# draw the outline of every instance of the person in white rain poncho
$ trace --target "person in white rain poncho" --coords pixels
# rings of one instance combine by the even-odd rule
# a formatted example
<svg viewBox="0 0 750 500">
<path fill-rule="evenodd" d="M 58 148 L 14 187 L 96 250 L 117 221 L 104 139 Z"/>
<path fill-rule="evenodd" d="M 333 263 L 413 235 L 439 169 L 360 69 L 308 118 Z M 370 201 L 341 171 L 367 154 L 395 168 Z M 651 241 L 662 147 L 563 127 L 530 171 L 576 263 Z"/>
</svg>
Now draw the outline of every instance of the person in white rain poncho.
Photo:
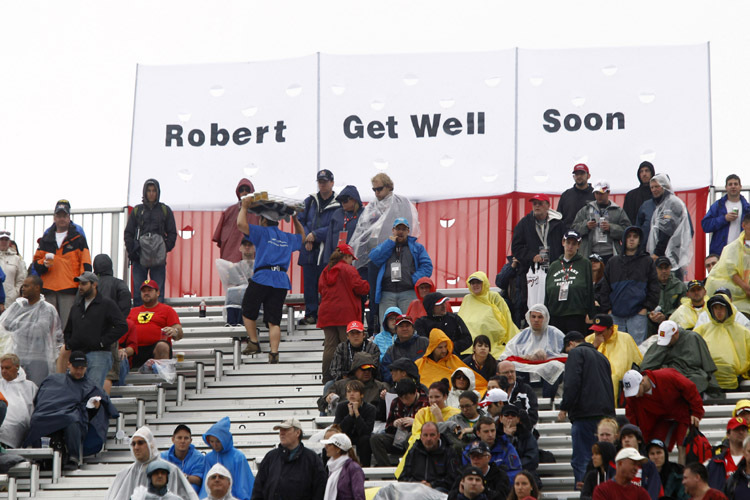
<svg viewBox="0 0 750 500">
<path fill-rule="evenodd" d="M 231 494 L 232 484 L 232 476 L 228 469 L 218 463 L 209 469 L 206 475 L 206 488 L 208 492 L 207 500 L 238 500 Z"/>
<path fill-rule="evenodd" d="M 0 353 L 14 353 L 21 359 L 21 365 L 26 373 L 26 378 L 38 385 L 49 375 L 55 372 L 55 362 L 58 351 L 63 342 L 63 335 L 60 317 L 55 307 L 46 302 L 41 294 L 42 279 L 32 274 L 25 279 L 21 289 L 22 297 L 17 299 L 0 318 Z"/>
<path fill-rule="evenodd" d="M 654 258 L 662 256 L 669 258 L 673 271 L 678 278 L 682 279 L 683 271 L 693 258 L 692 232 L 687 209 L 683 201 L 673 192 L 669 178 L 666 174 L 658 174 L 651 179 L 650 183 L 655 209 L 651 219 L 646 249 Z"/>
<path fill-rule="evenodd" d="M 0 392 L 6 398 L 8 405 L 6 416 L 0 427 L 0 443 L 13 448 L 19 447 L 29 428 L 31 416 L 34 408 L 34 398 L 37 392 L 38 388 L 34 383 L 26 379 L 25 371 L 20 367 L 19 358 L 14 354 L 5 354 L 0 359 L 0 367 L 3 375 L 0 381 Z"/>
<path fill-rule="evenodd" d="M 160 454 L 156 446 L 154 438 L 149 428 L 144 426 L 137 430 L 131 438 L 130 446 L 135 462 L 118 473 L 105 496 L 105 500 L 129 500 L 138 486 L 148 487 L 149 481 L 147 474 L 148 465 L 153 461 L 159 459 Z M 168 491 L 183 499 L 198 500 L 197 495 L 182 472 L 172 464 L 168 464 L 169 469 L 168 486 Z"/>
<path fill-rule="evenodd" d="M 134 493 L 131 497 L 131 500 L 180 500 L 182 498 L 168 491 L 170 470 L 169 464 L 161 459 L 150 462 L 146 470 L 148 481 L 148 487 L 140 486 L 136 487 Z"/>
</svg>

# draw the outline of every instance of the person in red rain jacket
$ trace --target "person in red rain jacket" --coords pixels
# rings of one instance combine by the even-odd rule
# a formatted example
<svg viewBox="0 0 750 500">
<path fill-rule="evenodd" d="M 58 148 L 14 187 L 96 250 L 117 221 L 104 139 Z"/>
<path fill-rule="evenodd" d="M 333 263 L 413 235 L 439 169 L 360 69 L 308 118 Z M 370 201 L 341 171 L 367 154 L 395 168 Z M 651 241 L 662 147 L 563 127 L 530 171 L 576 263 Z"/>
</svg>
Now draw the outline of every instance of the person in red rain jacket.
<svg viewBox="0 0 750 500">
<path fill-rule="evenodd" d="M 406 315 L 411 317 L 415 321 L 419 318 L 428 315 L 423 304 L 423 300 L 427 294 L 436 292 L 436 287 L 432 280 L 428 277 L 421 277 L 416 283 L 414 288 L 417 298 L 412 301 L 408 307 Z"/>
<path fill-rule="evenodd" d="M 369 285 L 367 281 L 361 278 L 352 263 L 356 258 L 353 254 L 352 249 L 347 243 L 341 243 L 332 254 L 329 263 L 322 272 L 319 280 L 318 287 L 320 298 L 318 313 L 317 327 L 324 330 L 324 349 L 322 365 L 322 372 L 324 376 L 328 371 L 338 344 L 347 340 L 346 325 L 353 321 L 362 321 L 362 306 L 361 297 L 369 292 Z"/>
<path fill-rule="evenodd" d="M 685 449 L 682 445 L 688 429 L 691 425 L 697 426 L 704 415 L 704 411 L 702 399 L 694 383 L 673 368 L 665 368 L 656 370 L 646 370 L 641 374 L 634 370 L 627 371 L 623 378 L 623 383 L 626 400 L 626 416 L 630 422 L 640 427 L 646 442 L 656 438 L 665 441 L 672 426 L 676 426 L 668 444 L 668 450 L 672 450 L 676 441 L 679 450 L 678 463 L 685 464 Z"/>
</svg>

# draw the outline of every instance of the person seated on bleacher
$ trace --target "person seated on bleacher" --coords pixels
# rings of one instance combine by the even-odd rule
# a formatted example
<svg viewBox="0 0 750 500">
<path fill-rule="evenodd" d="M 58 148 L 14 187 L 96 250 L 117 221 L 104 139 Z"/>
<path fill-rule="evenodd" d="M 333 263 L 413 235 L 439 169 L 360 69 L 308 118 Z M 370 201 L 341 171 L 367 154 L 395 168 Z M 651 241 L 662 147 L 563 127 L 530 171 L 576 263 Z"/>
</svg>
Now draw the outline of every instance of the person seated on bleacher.
<svg viewBox="0 0 750 500">
<path fill-rule="evenodd" d="M 450 381 L 452 387 L 445 405 L 459 408 L 459 399 L 465 391 L 473 391 L 478 398 L 483 394 L 475 390 L 475 383 L 476 381 L 475 372 L 467 367 L 459 367 L 451 374 Z"/>
<path fill-rule="evenodd" d="M 490 354 L 491 346 L 490 339 L 485 335 L 479 335 L 474 338 L 473 347 L 473 353 L 464 357 L 462 360 L 466 365 L 485 379 L 489 383 L 490 378 L 496 375 L 497 360 Z"/>
<path fill-rule="evenodd" d="M 528 422 L 531 427 L 535 427 L 539 418 L 538 411 L 538 398 L 536 393 L 530 385 L 517 377 L 515 364 L 509 361 L 500 361 L 497 366 L 497 375 L 506 377 L 508 385 L 507 390 L 502 387 L 500 388 L 507 392 L 507 402 L 516 405 L 522 412 L 522 419 L 525 421 L 528 417 Z"/>
<path fill-rule="evenodd" d="M 279 432 L 280 445 L 266 454 L 259 465 L 252 496 L 252 500 L 273 500 L 277 499 L 292 500 L 323 500 L 327 476 L 323 463 L 318 455 L 313 451 L 304 447 L 301 441 L 303 431 L 300 422 L 292 416 L 273 428 Z"/>
<path fill-rule="evenodd" d="M 663 441 L 656 439 L 652 439 L 648 444 L 646 448 L 646 455 L 655 465 L 659 473 L 663 488 L 665 497 L 674 498 L 685 498 L 684 488 L 682 484 L 684 466 L 669 460 L 669 453 Z"/>
<path fill-rule="evenodd" d="M 750 426 L 750 400 L 746 399 L 742 399 L 737 402 L 732 412 L 732 417 L 738 416 L 742 418 Z"/>
<path fill-rule="evenodd" d="M 614 444 L 604 441 L 599 441 L 594 444 L 591 451 L 592 461 L 590 469 L 586 473 L 581 490 L 581 500 L 592 500 L 593 492 L 597 485 L 607 481 L 607 474 L 609 467 L 609 463 L 615 458 L 617 451 Z"/>
<path fill-rule="evenodd" d="M 172 306 L 159 302 L 160 291 L 159 286 L 155 280 L 146 280 L 140 286 L 140 294 L 143 304 L 132 308 L 127 318 L 134 325 L 138 348 L 132 359 L 132 368 L 139 368 L 152 359 L 172 359 L 172 340 L 180 340 L 183 336 L 183 332 L 178 315 Z"/>
<path fill-rule="evenodd" d="M 458 314 L 454 313 L 449 310 L 449 298 L 438 291 L 427 295 L 423 302 L 427 314 L 416 320 L 414 325 L 417 332 L 420 336 L 429 338 L 430 332 L 434 329 L 438 329 L 442 331 L 450 338 L 454 345 L 452 353 L 459 356 L 470 348 L 472 344 L 472 337 L 467 326 Z"/>
<path fill-rule="evenodd" d="M 375 422 L 376 410 L 375 406 L 363 400 L 364 392 L 364 384 L 358 380 L 348 381 L 346 388 L 346 400 L 340 401 L 336 408 L 334 423 L 340 425 L 344 433 L 349 437 L 356 447 L 362 466 L 369 467 L 371 455 L 370 440 Z"/>
<path fill-rule="evenodd" d="M 680 301 L 686 294 L 686 284 L 672 272 L 670 259 L 665 256 L 658 258 L 655 262 L 660 291 L 659 301 L 655 310 L 648 313 L 648 336 L 652 336 L 656 333 L 659 324 L 663 321 L 668 320 L 680 305 Z"/>
<path fill-rule="evenodd" d="M 534 475 L 537 485 L 541 485 L 541 481 L 537 471 L 539 464 L 539 447 L 536 439 L 529 428 L 521 422 L 519 408 L 512 404 L 508 404 L 503 406 L 501 417 L 497 425 L 497 433 L 504 433 L 517 452 L 521 461 L 522 469 L 527 471 Z"/>
<path fill-rule="evenodd" d="M 417 282 L 414 287 L 417 298 L 411 301 L 405 315 L 412 317 L 415 321 L 429 314 L 423 302 L 428 294 L 436 292 L 436 287 L 433 281 L 428 277 L 422 277 Z"/>
<path fill-rule="evenodd" d="M 99 452 L 107 438 L 109 418 L 116 418 L 119 414 L 107 395 L 86 376 L 87 366 L 86 354 L 80 351 L 72 351 L 68 364 L 68 373 L 50 375 L 42 382 L 34 399 L 34 410 L 31 416 L 28 433 L 23 443 L 24 448 L 31 445 L 37 446 L 41 437 L 51 436 L 51 447 L 62 452 L 63 466 L 73 465 L 80 466 L 79 457 Z"/>
<path fill-rule="evenodd" d="M 420 435 L 406 455 L 403 460 L 403 468 L 398 478 L 399 482 L 420 482 L 444 493 L 448 492 L 459 473 L 460 461 L 445 439 L 441 439 L 437 423 L 433 422 L 425 422 L 420 431 Z"/>
<path fill-rule="evenodd" d="M 419 371 L 422 382 L 429 385 L 433 382 L 439 381 L 444 378 L 452 377 L 456 369 L 461 368 L 465 368 L 473 373 L 475 381 L 473 389 L 476 389 L 482 395 L 486 389 L 486 380 L 465 365 L 461 359 L 453 353 L 453 342 L 442 330 L 434 329 L 430 332 L 429 345 L 423 357 L 415 361 Z"/>
<path fill-rule="evenodd" d="M 475 425 L 475 432 L 479 440 L 485 443 L 490 450 L 491 456 L 491 461 L 501 468 L 506 471 L 510 482 L 514 481 L 515 477 L 523 468 L 518 452 L 513 445 L 510 438 L 505 434 L 497 435 L 497 427 L 495 421 L 491 418 L 486 416 L 480 418 Z M 463 464 L 466 465 L 470 464 L 469 452 L 474 445 L 470 444 L 465 449 L 462 458 Z"/>
<path fill-rule="evenodd" d="M 427 387 L 421 383 L 421 378 L 416 364 L 412 361 L 406 358 L 401 358 L 394 361 L 389 367 L 392 381 L 394 385 L 405 378 L 409 378 L 415 382 L 420 397 L 427 398 Z M 395 388 L 391 388 L 390 392 L 395 393 Z"/>
<path fill-rule="evenodd" d="M 652 500 L 658 500 L 663 494 L 663 490 L 659 473 L 654 463 L 647 459 L 637 465 L 637 471 L 631 479 L 631 484 L 644 488 Z M 622 427 L 619 438 L 620 452 L 625 449 L 630 448 L 640 454 L 645 451 L 645 445 L 642 433 L 638 426 L 631 424 L 627 424 Z M 617 474 L 611 467 L 607 475 L 611 478 Z M 615 459 L 618 469 L 620 465 L 616 458 Z"/>
<path fill-rule="evenodd" d="M 378 347 L 380 351 L 380 361 L 382 361 L 388 349 L 393 345 L 396 334 L 396 319 L 403 314 L 398 307 L 389 307 L 383 315 L 382 328 L 381 332 L 373 336 L 372 340 Z"/>
<path fill-rule="evenodd" d="M 467 326 L 473 338 L 479 335 L 487 335 L 492 342 L 491 353 L 495 358 L 499 358 L 502 354 L 508 341 L 518 333 L 518 329 L 513 322 L 511 314 L 506 302 L 497 292 L 491 291 L 488 277 L 484 272 L 479 271 L 472 274 L 467 280 L 470 292 L 463 299 L 458 314 Z M 468 354 L 469 348 L 463 353 Z"/>
<path fill-rule="evenodd" d="M 224 417 L 206 431 L 203 435 L 203 440 L 213 450 L 204 457 L 204 477 L 208 477 L 207 471 L 215 464 L 219 463 L 226 467 L 235 479 L 232 485 L 232 493 L 238 500 L 250 500 L 254 482 L 254 477 L 244 453 L 234 448 L 233 439 L 230 429 L 230 417 Z M 199 494 L 202 499 L 207 495 L 207 481 L 204 481 Z"/>
<path fill-rule="evenodd" d="M 27 379 L 23 370 L 20 366 L 20 360 L 15 354 L 9 353 L 0 357 L 0 369 L 2 376 L 0 380 L 0 392 L 5 398 L 7 402 L 7 411 L 0 426 L 0 446 L 7 448 L 18 448 L 29 429 L 31 417 L 34 410 L 34 399 L 38 389 L 34 383 Z"/>
<path fill-rule="evenodd" d="M 469 457 L 471 465 L 463 470 L 467 470 L 469 467 L 476 468 L 480 473 L 484 483 L 484 492 L 487 500 L 505 500 L 510 492 L 510 484 L 507 473 L 490 460 L 492 456 L 489 446 L 480 440 L 472 442 L 467 453 Z M 469 498 L 466 494 L 466 485 L 464 482 L 464 487 L 462 492 L 461 485 L 462 480 L 455 482 L 449 494 L 448 498 L 452 500 L 454 499 L 463 500 L 459 493 L 464 495 L 464 497 Z M 480 495 L 476 498 L 483 498 Z"/>
<path fill-rule="evenodd" d="M 375 366 L 373 356 L 365 352 L 359 352 L 354 355 L 347 378 L 338 381 L 328 388 L 328 392 L 318 400 L 318 407 L 321 412 L 334 413 L 337 401 L 343 401 L 346 397 L 346 388 L 349 382 L 356 380 L 362 382 L 364 386 L 363 395 L 363 400 L 375 406 L 379 404 L 381 392 L 388 389 L 388 384 L 379 381 L 375 379 Z"/>
<path fill-rule="evenodd" d="M 413 320 L 408 316 L 402 315 L 397 317 L 396 322 L 396 337 L 384 356 L 381 361 L 381 370 L 382 380 L 391 383 L 390 364 L 400 358 L 406 358 L 412 361 L 415 361 L 424 355 L 429 345 L 429 339 L 422 337 L 414 331 Z"/>
<path fill-rule="evenodd" d="M 205 455 L 198 451 L 192 443 L 192 433 L 190 428 L 184 424 L 180 424 L 175 428 L 171 439 L 173 444 L 170 449 L 161 453 L 161 458 L 177 466 L 184 474 L 196 493 L 200 492 L 204 476 Z"/>
<path fill-rule="evenodd" d="M 702 281 L 698 280 L 691 280 L 687 285 L 686 296 L 680 299 L 680 306 L 671 314 L 670 319 L 685 329 L 692 330 L 696 325 L 698 318 L 703 312 L 707 312 L 706 298 L 706 291 Z"/>
<path fill-rule="evenodd" d="M 737 465 L 737 469 L 727 479 L 723 491 L 727 498 L 738 500 L 748 497 L 748 493 L 750 489 L 750 440 L 746 439 L 743 442 L 743 457 Z"/>
<path fill-rule="evenodd" d="M 326 453 L 331 457 L 327 464 L 327 468 L 329 473 L 324 496 L 329 499 L 365 499 L 365 476 L 357 456 L 352 447 L 352 443 L 346 434 L 339 433 L 331 436 L 320 442 L 325 445 Z"/>
<path fill-rule="evenodd" d="M 618 452 L 615 457 L 615 461 L 617 465 L 616 472 L 612 478 L 596 486 L 593 495 L 593 499 L 598 500 L 620 499 L 637 500 L 648 500 L 653 497 L 650 496 L 646 489 L 635 482 L 641 480 L 636 476 L 640 471 L 640 465 L 647 462 L 647 458 L 641 455 L 636 449 L 628 448 L 624 448 Z"/>
<path fill-rule="evenodd" d="M 376 376 L 379 377 L 380 373 L 379 369 L 380 353 L 378 346 L 373 342 L 366 338 L 364 326 L 360 321 L 355 320 L 350 322 L 346 328 L 347 340 L 337 345 L 333 356 L 330 365 L 328 372 L 323 374 L 323 380 L 335 382 L 342 379 L 350 372 L 352 360 L 356 353 L 363 352 L 372 355 Z"/>
<path fill-rule="evenodd" d="M 668 320 L 661 323 L 659 327 L 656 342 L 646 352 L 640 365 L 641 371 L 663 368 L 673 368 L 692 381 L 695 385 L 699 393 L 707 393 L 719 397 L 721 391 L 714 375 L 717 369 L 704 339 L 697 333 L 681 328 L 673 320 Z"/>
<path fill-rule="evenodd" d="M 503 406 L 508 403 L 508 396 L 505 390 L 498 388 L 489 389 L 484 399 L 477 405 L 484 410 L 490 418 L 496 421 L 501 417 Z"/>
<path fill-rule="evenodd" d="M 711 321 L 695 328 L 695 332 L 702 336 L 708 346 L 709 351 L 717 368 L 716 375 L 717 382 L 722 389 L 734 389 L 738 387 L 737 377 L 745 374 L 750 366 L 750 330 L 738 324 L 735 320 L 737 309 L 725 295 L 717 294 L 709 299 L 708 304 Z"/>
<path fill-rule="evenodd" d="M 378 466 L 394 466 L 398 464 L 398 459 L 406 449 L 406 442 L 411 434 L 414 418 L 419 410 L 430 405 L 426 394 L 421 394 L 419 388 L 412 378 L 404 377 L 397 382 L 394 386 L 397 398 L 393 400 L 387 418 L 384 432 L 372 434 L 370 441 L 371 449 Z M 399 436 L 399 442 L 394 444 L 397 433 L 408 433 L 403 436 Z"/>
<path fill-rule="evenodd" d="M 724 248 L 718 262 L 707 277 L 705 285 L 708 293 L 713 294 L 718 293 L 718 288 L 726 288 L 730 290 L 736 307 L 744 313 L 750 313 L 750 283 L 748 283 L 747 269 L 748 243 L 750 239 L 750 212 L 743 214 L 742 225 L 742 231 L 737 239 L 728 243 Z"/>
<path fill-rule="evenodd" d="M 105 495 L 104 500 L 130 500 L 135 488 L 139 486 L 148 487 L 147 467 L 150 463 L 158 459 L 160 455 L 152 433 L 148 427 L 143 426 L 134 433 L 130 441 L 130 448 L 134 462 L 126 468 L 118 472 L 112 484 Z M 168 490 L 183 499 L 198 500 L 198 496 L 194 491 L 184 474 L 172 464 L 168 464 L 169 468 Z"/>
<path fill-rule="evenodd" d="M 462 392 L 455 406 L 460 409 L 460 413 L 455 415 L 448 420 L 457 423 L 459 427 L 458 434 L 458 439 L 465 444 L 467 444 L 477 439 L 474 428 L 478 419 L 485 415 L 484 409 L 478 408 L 478 397 L 475 391 L 467 390 Z"/>
<path fill-rule="evenodd" d="M 735 316 L 735 322 L 749 329 L 750 329 L 750 319 L 737 309 Z M 710 322 L 710 314 L 706 303 L 706 310 L 699 315 L 695 325 L 693 331 L 699 326 Z M 714 294 L 715 295 L 720 294 L 725 295 L 728 300 L 732 303 L 732 296 L 731 291 L 727 288 L 718 288 Z"/>
<path fill-rule="evenodd" d="M 230 471 L 218 462 L 206 473 L 207 494 L 207 500 L 240 500 L 232 495 L 233 480 Z"/>
<path fill-rule="evenodd" d="M 727 423 L 726 430 L 727 434 L 726 445 L 720 446 L 714 451 L 713 457 L 709 460 L 707 465 L 708 473 L 708 484 L 713 488 L 722 490 L 727 479 L 736 470 L 740 460 L 736 458 L 743 456 L 744 447 L 743 444 L 748 435 L 748 427 L 743 418 L 739 417 L 732 417 Z"/>
<path fill-rule="evenodd" d="M 148 487 L 144 500 L 181 500 L 181 497 L 169 492 L 168 485 L 170 466 L 163 460 L 158 459 L 150 462 L 146 470 L 146 474 L 148 478 Z"/>
</svg>

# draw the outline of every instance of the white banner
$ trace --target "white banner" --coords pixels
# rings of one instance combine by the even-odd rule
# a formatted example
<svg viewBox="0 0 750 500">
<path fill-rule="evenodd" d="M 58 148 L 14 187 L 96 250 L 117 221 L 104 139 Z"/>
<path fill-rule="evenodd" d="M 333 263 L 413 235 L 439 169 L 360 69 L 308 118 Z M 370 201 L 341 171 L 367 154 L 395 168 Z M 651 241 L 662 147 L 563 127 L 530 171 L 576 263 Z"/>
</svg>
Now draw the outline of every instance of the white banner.
<svg viewBox="0 0 750 500">
<path fill-rule="evenodd" d="M 592 184 L 600 179 L 609 180 L 613 192 L 625 192 L 637 186 L 636 170 L 643 160 L 652 161 L 657 172 L 669 173 L 674 189 L 690 189 L 708 186 L 711 182 L 711 142 L 708 44 L 694 46 L 553 50 L 518 50 L 518 191 L 559 193 L 573 185 L 572 168 L 576 163 L 586 163 L 590 169 Z"/>
<path fill-rule="evenodd" d="M 418 201 L 492 195 L 512 191 L 514 152 L 515 50 L 486 53 L 344 56 L 321 55 L 320 84 L 321 168 L 333 170 L 338 190 L 348 183 L 357 186 L 364 200 L 373 200 L 369 179 L 378 172 L 386 172 L 394 181 L 396 192 Z"/>
<path fill-rule="evenodd" d="M 128 202 L 132 206 L 141 202 L 143 181 L 154 177 L 161 183 L 162 201 L 177 209 L 216 209 L 236 201 L 235 188 L 241 177 L 249 177 L 260 190 L 301 200 L 314 188 L 317 163 L 317 55 L 302 58 L 269 62 L 172 66 L 138 66 Z M 301 179 L 310 180 L 304 185 L 299 184 Z"/>
</svg>

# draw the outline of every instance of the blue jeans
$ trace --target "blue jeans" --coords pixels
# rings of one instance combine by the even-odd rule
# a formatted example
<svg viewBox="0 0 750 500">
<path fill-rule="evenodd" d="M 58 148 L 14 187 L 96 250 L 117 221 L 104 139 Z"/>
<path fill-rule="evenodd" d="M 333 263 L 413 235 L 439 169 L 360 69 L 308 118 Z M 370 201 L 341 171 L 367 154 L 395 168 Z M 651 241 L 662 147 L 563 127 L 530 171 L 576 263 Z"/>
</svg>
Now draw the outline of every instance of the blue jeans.
<svg viewBox="0 0 750 500">
<path fill-rule="evenodd" d="M 122 360 L 119 360 L 120 364 L 119 369 L 119 375 L 118 386 L 123 386 L 127 385 L 125 381 L 128 374 L 129 374 L 130 368 L 129 361 L 126 359 Z"/>
<path fill-rule="evenodd" d="M 588 462 L 591 460 L 592 452 L 592 446 L 596 443 L 597 439 L 596 433 L 598 423 L 601 417 L 594 417 L 596 418 L 578 419 L 571 424 L 572 449 L 571 465 L 574 471 L 575 482 L 582 482 L 585 475 Z"/>
<path fill-rule="evenodd" d="M 106 375 L 110 370 L 112 366 L 112 354 L 110 350 L 104 351 L 93 351 L 86 354 L 88 367 L 86 373 L 89 379 L 98 387 L 102 390 Z"/>
<path fill-rule="evenodd" d="M 416 292 L 412 289 L 404 292 L 392 292 L 382 291 L 379 306 L 380 310 L 385 311 L 390 307 L 398 307 L 405 315 L 411 302 L 416 299 Z"/>
<path fill-rule="evenodd" d="M 633 339 L 638 346 L 647 338 L 648 324 L 648 316 L 637 314 L 629 317 L 612 316 L 614 322 L 618 327 L 618 331 L 623 331 L 628 333 Z"/>
<path fill-rule="evenodd" d="M 132 261 L 131 265 L 131 269 L 133 280 L 133 307 L 138 307 L 143 304 L 140 293 L 140 287 L 143 282 L 150 278 L 157 282 L 160 290 L 158 301 L 164 303 L 165 289 L 164 291 L 166 272 L 166 265 L 156 266 L 150 268 L 146 268 L 140 265 L 139 261 Z"/>
<path fill-rule="evenodd" d="M 303 289 L 305 305 L 305 317 L 311 317 L 317 319 L 319 302 L 318 287 L 319 278 L 326 265 L 309 264 L 301 265 L 303 273 L 303 280 L 304 284 Z"/>
</svg>

